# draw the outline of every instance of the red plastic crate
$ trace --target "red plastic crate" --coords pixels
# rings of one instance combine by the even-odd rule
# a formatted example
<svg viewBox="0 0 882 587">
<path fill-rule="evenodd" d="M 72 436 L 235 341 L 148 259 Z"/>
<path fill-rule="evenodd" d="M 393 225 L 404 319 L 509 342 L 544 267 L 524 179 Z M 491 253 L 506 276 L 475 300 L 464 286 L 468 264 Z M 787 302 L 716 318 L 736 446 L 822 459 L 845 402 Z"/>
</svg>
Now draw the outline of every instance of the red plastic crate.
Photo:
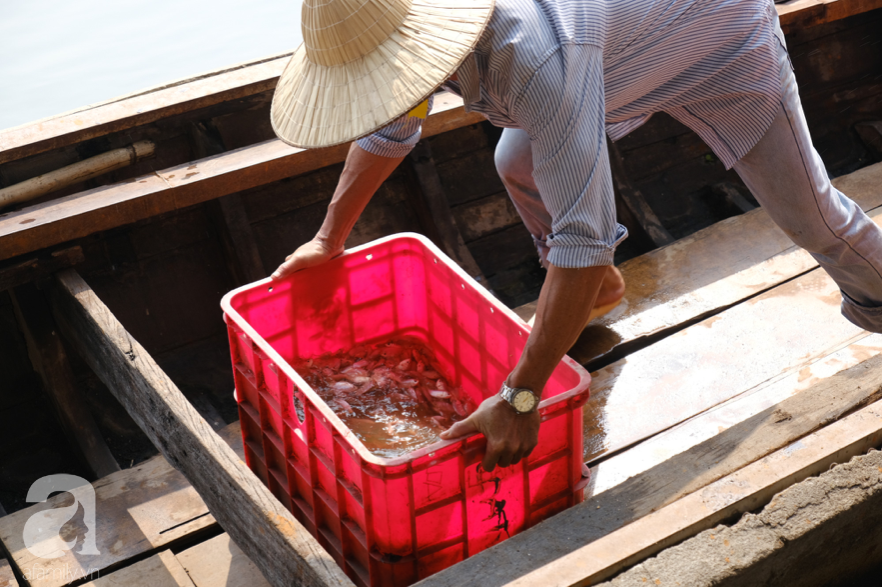
<svg viewBox="0 0 882 587">
<path fill-rule="evenodd" d="M 451 565 L 582 501 L 582 405 L 588 400 L 589 373 L 566 356 L 545 387 L 539 442 L 527 461 L 488 474 L 479 467 L 486 442 L 480 434 L 456 441 L 442 441 L 391 460 L 374 456 L 290 366 L 291 361 L 396 337 L 413 336 L 431 347 L 448 379 L 478 402 L 495 393 L 518 361 L 529 331 L 518 317 L 496 300 L 429 241 L 417 234 L 402 234 L 369 243 L 323 265 L 298 272 L 279 282 L 261 281 L 230 292 L 222 301 L 229 337 L 247 463 L 287 508 L 311 531 L 357 585 L 405 586 Z"/>
</svg>

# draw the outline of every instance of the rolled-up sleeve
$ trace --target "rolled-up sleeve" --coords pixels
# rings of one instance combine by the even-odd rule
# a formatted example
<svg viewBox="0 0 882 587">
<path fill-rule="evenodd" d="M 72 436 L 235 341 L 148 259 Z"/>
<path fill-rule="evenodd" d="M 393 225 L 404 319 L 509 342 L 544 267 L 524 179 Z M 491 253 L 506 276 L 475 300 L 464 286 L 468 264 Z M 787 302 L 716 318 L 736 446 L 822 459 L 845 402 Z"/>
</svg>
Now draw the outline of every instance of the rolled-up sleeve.
<svg viewBox="0 0 882 587">
<path fill-rule="evenodd" d="M 536 72 L 515 103 L 515 114 L 530 137 L 534 166 L 533 176 L 543 202 L 552 219 L 551 232 L 546 241 L 549 248 L 548 261 L 558 267 L 577 268 L 612 264 L 616 246 L 628 235 L 626 229 L 616 222 L 615 203 L 606 144 L 602 49 L 591 45 L 564 45 L 551 55 Z"/>
<path fill-rule="evenodd" d="M 393 158 L 404 157 L 410 152 L 420 139 L 424 119 L 412 116 L 408 113 L 398 118 L 382 129 L 357 141 L 359 147 L 375 155 Z M 428 112 L 432 111 L 433 97 L 429 97 L 428 102 Z"/>
</svg>

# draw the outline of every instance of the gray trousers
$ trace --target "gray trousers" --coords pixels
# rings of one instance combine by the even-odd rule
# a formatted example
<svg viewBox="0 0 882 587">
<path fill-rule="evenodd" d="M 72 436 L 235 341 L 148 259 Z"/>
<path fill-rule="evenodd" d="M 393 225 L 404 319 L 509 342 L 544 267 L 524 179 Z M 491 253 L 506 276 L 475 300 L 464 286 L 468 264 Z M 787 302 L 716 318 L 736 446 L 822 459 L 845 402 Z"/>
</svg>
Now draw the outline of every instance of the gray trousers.
<svg viewBox="0 0 882 587">
<path fill-rule="evenodd" d="M 843 293 L 842 313 L 851 322 L 871 332 L 882 332 L 882 230 L 852 201 L 832 186 L 823 164 L 812 143 L 799 98 L 797 85 L 784 48 L 780 52 L 780 70 L 782 89 L 780 110 L 762 139 L 733 167 L 766 212 L 795 243 L 808 251 L 837 283 Z M 551 230 L 551 218 L 542 201 L 532 177 L 533 164 L 528 135 L 520 129 L 505 129 L 496 150 L 495 159 L 500 176 L 515 206 L 536 244 L 543 266 L 547 263 L 546 239 Z"/>
</svg>

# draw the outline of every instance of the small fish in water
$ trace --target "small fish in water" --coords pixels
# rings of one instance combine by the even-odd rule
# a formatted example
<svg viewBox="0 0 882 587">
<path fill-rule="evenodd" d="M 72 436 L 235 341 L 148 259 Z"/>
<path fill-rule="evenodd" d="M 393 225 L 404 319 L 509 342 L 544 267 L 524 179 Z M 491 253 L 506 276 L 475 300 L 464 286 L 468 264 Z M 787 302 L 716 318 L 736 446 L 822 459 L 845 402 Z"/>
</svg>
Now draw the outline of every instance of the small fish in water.
<svg viewBox="0 0 882 587">
<path fill-rule="evenodd" d="M 439 369 L 436 357 L 424 343 L 415 339 L 396 339 L 371 345 L 361 344 L 349 349 L 303 360 L 292 365 L 328 405 L 375 455 L 388 458 L 402 455 L 437 441 L 439 433 L 465 417 L 477 407 L 473 400 L 451 385 Z"/>
</svg>

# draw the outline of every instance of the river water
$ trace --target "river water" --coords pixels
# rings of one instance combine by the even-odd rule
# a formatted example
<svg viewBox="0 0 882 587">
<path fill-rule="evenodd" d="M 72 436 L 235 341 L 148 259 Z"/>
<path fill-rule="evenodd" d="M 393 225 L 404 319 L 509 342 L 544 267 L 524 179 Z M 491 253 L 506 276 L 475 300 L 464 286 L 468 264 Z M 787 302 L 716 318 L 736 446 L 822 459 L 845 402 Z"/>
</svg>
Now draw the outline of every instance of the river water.
<svg viewBox="0 0 882 587">
<path fill-rule="evenodd" d="M 13 127 L 179 79 L 293 50 L 300 42 L 300 0 L 154 0 L 147 2 L 136 0 L 0 0 L 0 130 Z"/>
</svg>

